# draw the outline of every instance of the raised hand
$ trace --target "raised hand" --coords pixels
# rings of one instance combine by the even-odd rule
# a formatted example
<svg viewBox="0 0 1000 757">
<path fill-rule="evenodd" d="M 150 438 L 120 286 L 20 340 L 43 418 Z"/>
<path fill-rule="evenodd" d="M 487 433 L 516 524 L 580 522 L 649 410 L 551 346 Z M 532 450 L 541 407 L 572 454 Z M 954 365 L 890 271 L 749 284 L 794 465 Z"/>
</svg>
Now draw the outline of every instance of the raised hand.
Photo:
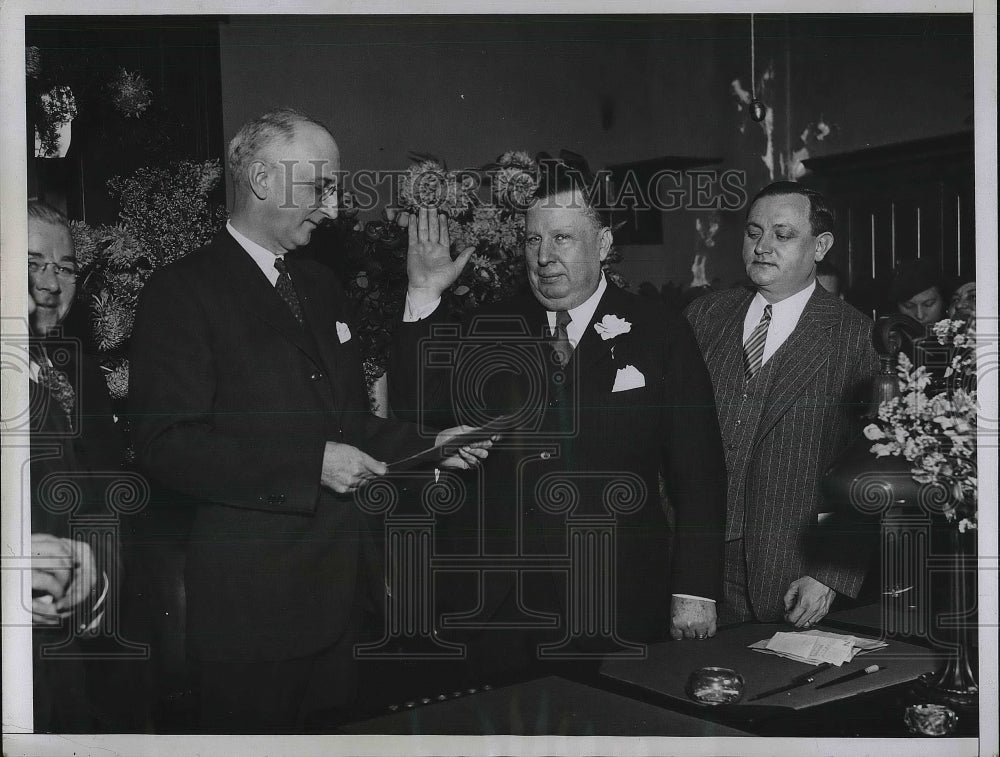
<svg viewBox="0 0 1000 757">
<path fill-rule="evenodd" d="M 466 248 L 455 260 L 451 258 L 447 215 L 438 213 L 435 208 L 421 208 L 417 214 L 407 214 L 408 242 L 407 264 L 408 284 L 408 295 L 413 306 L 436 300 L 458 277 L 474 251 L 474 247 Z"/>
</svg>

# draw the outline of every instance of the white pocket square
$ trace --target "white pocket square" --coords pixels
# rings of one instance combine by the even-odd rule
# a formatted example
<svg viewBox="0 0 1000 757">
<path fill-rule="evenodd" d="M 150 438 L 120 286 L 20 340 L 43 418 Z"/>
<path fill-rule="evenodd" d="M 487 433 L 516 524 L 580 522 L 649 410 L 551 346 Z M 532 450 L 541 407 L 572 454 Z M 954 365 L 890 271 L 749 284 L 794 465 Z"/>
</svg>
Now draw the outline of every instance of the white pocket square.
<svg viewBox="0 0 1000 757">
<path fill-rule="evenodd" d="M 336 324 L 337 335 L 341 344 L 345 343 L 352 338 L 351 332 L 347 324 L 343 322 L 337 321 Z"/>
<path fill-rule="evenodd" d="M 640 388 L 645 386 L 645 379 L 643 374 L 636 368 L 633 365 L 629 364 L 623 368 L 617 370 L 616 376 L 612 390 L 613 393 Z"/>
</svg>

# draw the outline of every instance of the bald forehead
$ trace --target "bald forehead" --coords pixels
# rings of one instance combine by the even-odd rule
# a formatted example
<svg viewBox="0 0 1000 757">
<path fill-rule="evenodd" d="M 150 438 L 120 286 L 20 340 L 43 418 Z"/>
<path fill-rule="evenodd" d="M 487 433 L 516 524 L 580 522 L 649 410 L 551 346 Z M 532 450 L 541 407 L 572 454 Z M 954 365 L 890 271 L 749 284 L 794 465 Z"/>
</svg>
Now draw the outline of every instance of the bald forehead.
<svg viewBox="0 0 1000 757">
<path fill-rule="evenodd" d="M 268 158 L 276 160 L 286 159 L 303 160 L 339 160 L 339 149 L 331 134 L 323 127 L 307 122 L 302 122 L 295 125 L 293 132 L 290 136 L 276 135 L 263 148 Z"/>
<path fill-rule="evenodd" d="M 28 217 L 28 253 L 29 259 L 51 255 L 55 258 L 62 259 L 75 258 L 75 251 L 71 232 L 66 226 Z"/>
</svg>

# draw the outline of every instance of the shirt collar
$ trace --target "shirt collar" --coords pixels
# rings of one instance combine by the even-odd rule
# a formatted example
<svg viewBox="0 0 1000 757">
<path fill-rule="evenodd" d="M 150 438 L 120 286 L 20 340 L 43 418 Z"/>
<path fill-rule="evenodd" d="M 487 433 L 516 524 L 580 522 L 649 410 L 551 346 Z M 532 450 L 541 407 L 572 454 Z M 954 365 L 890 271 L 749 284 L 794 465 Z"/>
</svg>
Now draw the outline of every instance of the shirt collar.
<svg viewBox="0 0 1000 757">
<path fill-rule="evenodd" d="M 767 305 L 771 304 L 772 312 L 772 318 L 792 319 L 797 320 L 816 287 L 815 279 L 803 289 L 777 303 L 769 303 L 758 290 L 751 304 L 751 311 L 756 313 L 756 318 L 759 319 Z"/>
<path fill-rule="evenodd" d="M 579 341 L 585 329 L 590 322 L 607 287 L 607 281 L 602 271 L 599 282 L 595 291 L 589 298 L 579 305 L 567 311 L 572 319 L 567 328 L 567 335 L 570 342 L 575 346 Z M 550 331 L 554 332 L 556 321 L 556 311 L 547 311 L 548 324 Z"/>
<path fill-rule="evenodd" d="M 226 221 L 226 229 L 235 240 L 249 255 L 261 270 L 272 286 L 276 285 L 279 273 L 274 267 L 274 263 L 277 258 L 283 259 L 284 255 L 277 255 L 251 240 L 237 231 L 230 221 Z"/>
</svg>

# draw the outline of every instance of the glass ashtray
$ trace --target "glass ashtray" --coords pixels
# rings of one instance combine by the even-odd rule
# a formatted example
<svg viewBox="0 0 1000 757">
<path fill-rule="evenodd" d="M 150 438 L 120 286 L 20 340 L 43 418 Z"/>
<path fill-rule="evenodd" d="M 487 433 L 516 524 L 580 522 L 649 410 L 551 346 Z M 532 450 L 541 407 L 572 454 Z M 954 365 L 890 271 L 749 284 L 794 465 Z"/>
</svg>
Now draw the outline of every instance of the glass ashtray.
<svg viewBox="0 0 1000 757">
<path fill-rule="evenodd" d="M 957 714 L 946 706 L 934 704 L 919 704 L 907 707 L 904 716 L 904 720 L 910 732 L 918 735 L 933 736 L 942 736 L 951 733 L 956 727 L 958 718 Z"/>
<path fill-rule="evenodd" d="M 687 682 L 686 691 L 691 698 L 699 702 L 710 705 L 731 704 L 738 702 L 744 696 L 745 684 L 743 677 L 732 669 L 717 667 L 703 667 L 692 672 Z"/>
</svg>

